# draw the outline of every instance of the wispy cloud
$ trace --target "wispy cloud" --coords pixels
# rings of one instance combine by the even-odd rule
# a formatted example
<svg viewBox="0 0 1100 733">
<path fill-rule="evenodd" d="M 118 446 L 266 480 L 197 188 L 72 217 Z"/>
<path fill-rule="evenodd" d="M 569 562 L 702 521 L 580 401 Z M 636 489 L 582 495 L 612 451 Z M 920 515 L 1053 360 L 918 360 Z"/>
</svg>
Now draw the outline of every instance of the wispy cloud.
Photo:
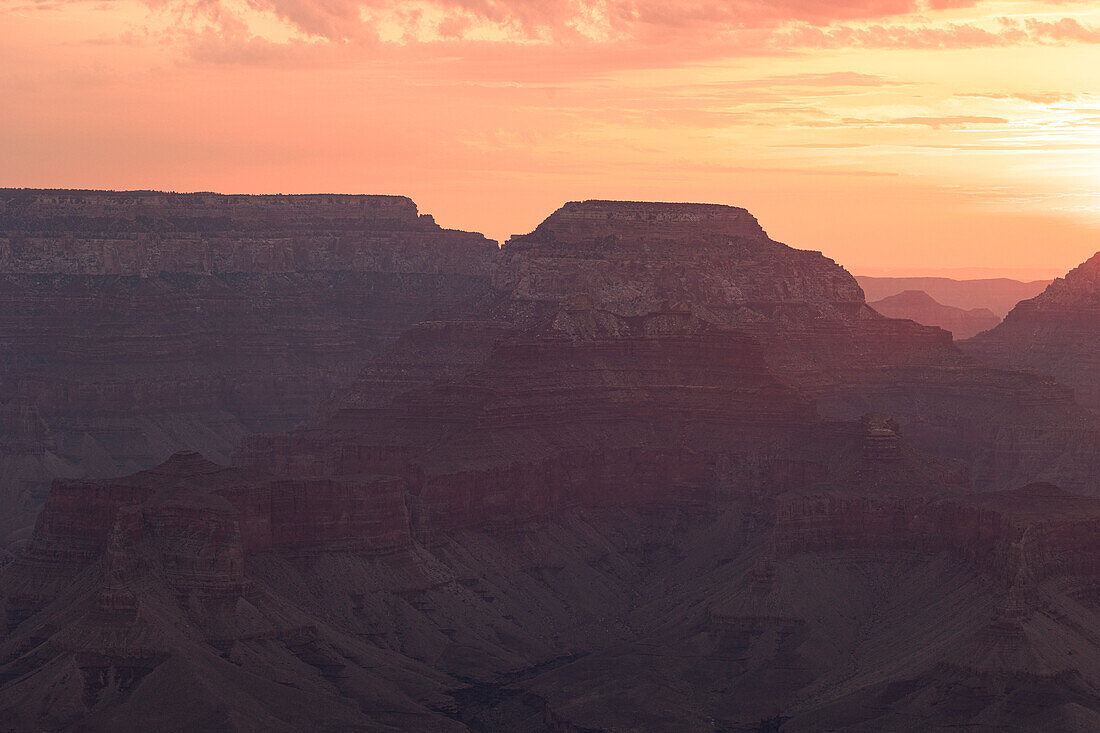
<svg viewBox="0 0 1100 733">
<path fill-rule="evenodd" d="M 891 126 L 924 126 L 937 129 L 944 127 L 957 127 L 967 125 L 997 125 L 1008 124 L 1009 120 L 1003 117 L 972 115 L 953 115 L 951 116 L 922 116 L 902 117 L 882 120 L 859 118 L 846 118 L 842 121 L 845 125 L 868 126 L 882 125 Z"/>
<path fill-rule="evenodd" d="M 671 3 L 655 0 L 137 0 L 163 17 L 159 24 L 170 41 L 188 43 L 190 57 L 209 63 L 278 64 L 281 50 L 295 63 L 313 51 L 323 60 L 334 55 L 323 47 L 336 44 L 343 47 L 339 57 L 371 58 L 381 45 L 419 47 L 415 53 L 439 59 L 486 59 L 499 47 L 534 61 L 571 68 L 650 68 L 671 62 L 686 63 L 733 57 L 785 54 L 823 48 L 948 49 L 1051 43 L 1100 43 L 1100 27 L 1073 16 L 995 17 L 981 21 L 933 21 L 928 16 L 980 6 L 983 0 L 733 0 L 720 3 L 704 0 Z M 102 0 L 7 0 L 8 7 L 19 11 L 57 9 L 77 4 L 102 5 Z M 1082 4 L 1073 0 L 1062 0 L 1054 6 L 1068 10 Z"/>
<path fill-rule="evenodd" d="M 1035 91 L 1006 92 L 986 92 L 982 93 L 976 92 L 960 93 L 955 96 L 962 98 L 967 98 L 997 100 L 1005 100 L 1010 102 L 1021 101 L 1042 105 L 1048 105 L 1060 102 L 1066 102 L 1075 100 L 1081 97 L 1080 93 L 1070 92 Z"/>
<path fill-rule="evenodd" d="M 0 0 L 0 171 L 13 186 L 36 183 L 250 190 L 375 190 L 412 194 L 449 224 L 491 229 L 496 236 L 520 230 L 566 196 L 695 198 L 753 205 L 794 229 L 792 241 L 843 252 L 861 242 L 878 254 L 882 235 L 898 222 L 922 247 L 935 239 L 930 222 L 953 216 L 972 232 L 972 204 L 1015 206 L 1032 212 L 1088 212 L 1100 174 L 1100 106 L 1093 95 L 1100 11 L 1087 0 L 686 0 L 262 0 Z M 978 197 L 944 196 L 944 184 L 1011 193 Z M 985 220 L 989 230 L 1020 241 L 1025 230 Z M 866 218 L 876 205 L 885 212 L 873 223 Z"/>
</svg>

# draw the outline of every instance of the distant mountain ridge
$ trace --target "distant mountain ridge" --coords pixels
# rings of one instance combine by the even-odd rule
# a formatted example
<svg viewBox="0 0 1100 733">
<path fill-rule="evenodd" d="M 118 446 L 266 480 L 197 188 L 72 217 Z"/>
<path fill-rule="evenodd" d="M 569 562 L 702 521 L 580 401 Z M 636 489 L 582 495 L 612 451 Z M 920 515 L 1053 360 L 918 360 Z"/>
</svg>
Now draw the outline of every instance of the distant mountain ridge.
<svg viewBox="0 0 1100 733">
<path fill-rule="evenodd" d="M 1000 322 L 1000 318 L 987 308 L 964 309 L 941 304 L 925 292 L 920 290 L 909 290 L 867 304 L 881 314 L 891 318 L 904 318 L 912 320 L 923 325 L 939 327 L 951 332 L 956 339 L 966 339 L 994 327 Z"/>
<path fill-rule="evenodd" d="M 1021 281 L 1005 278 L 977 279 L 955 279 L 943 277 L 874 277 L 857 275 L 856 279 L 864 291 L 868 302 L 877 301 L 908 290 L 919 290 L 926 293 L 941 304 L 967 310 L 986 307 L 1001 319 L 1020 301 L 1034 297 L 1043 291 L 1052 280 Z"/>
</svg>

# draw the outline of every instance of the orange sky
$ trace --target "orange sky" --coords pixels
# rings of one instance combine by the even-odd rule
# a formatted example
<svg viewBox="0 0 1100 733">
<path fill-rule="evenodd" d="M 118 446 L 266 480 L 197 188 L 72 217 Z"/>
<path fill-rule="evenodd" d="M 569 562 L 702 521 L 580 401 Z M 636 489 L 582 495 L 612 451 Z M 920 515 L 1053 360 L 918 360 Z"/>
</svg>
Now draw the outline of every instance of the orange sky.
<svg viewBox="0 0 1100 733">
<path fill-rule="evenodd" d="M 529 230 L 566 199 L 605 198 L 708 201 L 747 206 L 775 239 L 828 254 L 855 272 L 945 272 L 1026 277 L 1062 273 L 1100 248 L 1100 10 L 1094 2 L 982 2 L 978 0 L 745 0 L 665 3 L 648 0 L 54 0 L 0 0 L 0 186 L 132 188 L 237 192 L 354 192 L 407 194 L 445 226 L 477 230 L 499 239 Z"/>
</svg>

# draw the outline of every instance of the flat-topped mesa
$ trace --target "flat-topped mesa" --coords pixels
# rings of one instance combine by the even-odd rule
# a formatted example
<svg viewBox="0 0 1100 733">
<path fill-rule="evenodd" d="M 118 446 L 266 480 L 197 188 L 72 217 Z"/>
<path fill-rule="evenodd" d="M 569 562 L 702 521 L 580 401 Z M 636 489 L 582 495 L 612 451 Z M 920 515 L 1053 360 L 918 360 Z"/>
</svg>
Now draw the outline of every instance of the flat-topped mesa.
<svg viewBox="0 0 1100 733">
<path fill-rule="evenodd" d="M 266 273 L 361 270 L 404 273 L 471 273 L 486 269 L 497 247 L 479 234 L 440 229 L 431 216 L 419 214 L 416 204 L 408 197 L 380 195 L 227 195 L 208 193 L 115 192 L 0 189 L 0 272 L 15 274 L 154 275 L 162 271 L 197 273 Z"/>
<path fill-rule="evenodd" d="M 247 225 L 251 230 L 274 224 L 281 229 L 291 225 L 304 229 L 344 229 L 365 225 L 376 228 L 437 230 L 433 217 L 419 214 L 416 204 L 407 196 L 343 194 L 253 194 L 183 193 L 148 191 L 123 191 L 0 189 L 0 220 L 9 228 L 27 231 L 53 231 L 77 221 L 97 232 L 124 231 L 145 226 L 151 221 L 161 221 L 184 230 L 193 228 L 205 231 L 229 230 Z"/>
<path fill-rule="evenodd" d="M 529 234 L 512 237 L 504 246 L 493 279 L 494 288 L 517 305 L 553 302 L 586 294 L 594 306 L 626 316 L 658 311 L 664 303 L 683 303 L 710 322 L 736 326 L 779 316 L 803 320 L 820 317 L 836 320 L 876 317 L 866 307 L 861 287 L 847 271 L 820 253 L 797 250 L 769 239 L 754 217 L 745 209 L 719 205 L 589 201 L 567 203 Z"/>
<path fill-rule="evenodd" d="M 676 233 L 680 230 L 688 229 L 697 231 L 704 227 L 711 233 L 743 237 L 767 237 L 752 213 L 742 208 L 717 204 L 612 201 L 590 200 L 567 203 L 544 221 L 530 236 L 514 238 L 518 241 L 540 241 L 547 237 L 566 238 L 572 235 L 590 236 L 598 232 L 621 233 L 634 229 L 642 229 L 649 235 Z"/>
<path fill-rule="evenodd" d="M 115 476 L 153 465 L 178 448 L 194 448 L 223 461 L 245 432 L 287 430 L 309 415 L 322 399 L 352 382 L 363 364 L 410 326 L 487 291 L 498 245 L 479 234 L 442 229 L 407 197 L 334 195 L 268 196 L 0 189 L 0 439 L 0 480 L 0 548 L 10 533 L 23 530 L 53 476 Z"/>
</svg>

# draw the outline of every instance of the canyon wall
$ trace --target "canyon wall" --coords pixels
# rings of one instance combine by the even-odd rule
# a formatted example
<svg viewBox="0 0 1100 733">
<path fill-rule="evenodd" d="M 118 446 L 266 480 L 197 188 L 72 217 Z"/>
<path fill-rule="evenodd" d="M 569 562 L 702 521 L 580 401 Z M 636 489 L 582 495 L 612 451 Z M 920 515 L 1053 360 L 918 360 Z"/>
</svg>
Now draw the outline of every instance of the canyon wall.
<svg viewBox="0 0 1100 733">
<path fill-rule="evenodd" d="M 1095 679 L 1096 646 L 1080 638 L 1080 624 L 1100 612 L 1100 504 L 1042 484 L 1014 491 L 972 494 L 958 465 L 914 451 L 889 421 L 872 415 L 861 424 L 836 424 L 783 449 L 755 476 L 705 463 L 691 473 L 688 454 L 652 453 L 547 462 L 525 470 L 487 472 L 482 481 L 515 491 L 480 503 L 478 481 L 447 479 L 448 493 L 424 490 L 421 477 L 293 478 L 217 466 L 190 452 L 126 479 L 58 482 L 27 551 L 0 574 L 6 632 L 0 636 L 0 711 L 25 726 L 197 725 L 194 712 L 238 731 L 333 725 L 554 730 L 547 721 L 589 729 L 610 728 L 639 718 L 666 727 L 703 725 L 710 718 L 736 729 L 776 716 L 813 729 L 813 721 L 840 715 L 881 728 L 896 714 L 928 725 L 987 720 L 1028 730 L 1050 729 L 1043 712 L 1077 704 L 1086 712 L 1100 704 L 1078 681 Z M 608 469 L 617 465 L 636 482 L 627 491 L 596 492 L 616 484 Z M 1023 699 L 1006 711 L 995 705 L 1005 686 Z M 970 702 L 935 703 L 961 685 Z M 810 443 L 820 459 L 816 464 L 797 458 Z M 680 465 L 682 474 L 651 475 L 660 466 Z M 179 689 L 190 689 L 186 711 L 176 703 Z M 564 498 L 562 488 L 583 486 L 589 491 Z M 472 498 L 474 511 L 452 515 Z M 642 697 L 624 709 L 622 695 Z"/>
<path fill-rule="evenodd" d="M 1100 410 L 1100 252 L 1062 278 L 1058 278 L 1036 297 L 1018 303 L 999 326 L 966 342 L 962 347 L 968 352 L 995 363 L 1034 370 L 1052 375 L 1073 388 L 1079 402 L 1094 410 Z"/>
<path fill-rule="evenodd" d="M 497 246 L 480 235 L 441 229 L 408 198 L 392 196 L 226 196 L 213 194 L 0 190 L 0 413 L 4 414 L 0 452 L 0 536 L 30 523 L 54 476 L 112 476 L 155 464 L 178 449 L 191 448 L 223 461 L 245 433 L 290 429 L 339 388 L 351 383 L 363 363 L 415 322 L 451 308 L 485 288 Z"/>
</svg>

